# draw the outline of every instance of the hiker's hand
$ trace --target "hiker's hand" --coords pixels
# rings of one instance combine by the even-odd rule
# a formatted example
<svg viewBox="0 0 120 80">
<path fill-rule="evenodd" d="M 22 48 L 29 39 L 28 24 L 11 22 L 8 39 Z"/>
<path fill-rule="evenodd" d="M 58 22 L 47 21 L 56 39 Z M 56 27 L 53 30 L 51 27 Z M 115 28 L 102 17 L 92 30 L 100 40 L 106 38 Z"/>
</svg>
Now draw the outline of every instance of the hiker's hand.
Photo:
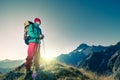
<svg viewBox="0 0 120 80">
<path fill-rule="evenodd" d="M 40 39 L 44 39 L 44 35 L 42 33 L 40 36 Z"/>
</svg>

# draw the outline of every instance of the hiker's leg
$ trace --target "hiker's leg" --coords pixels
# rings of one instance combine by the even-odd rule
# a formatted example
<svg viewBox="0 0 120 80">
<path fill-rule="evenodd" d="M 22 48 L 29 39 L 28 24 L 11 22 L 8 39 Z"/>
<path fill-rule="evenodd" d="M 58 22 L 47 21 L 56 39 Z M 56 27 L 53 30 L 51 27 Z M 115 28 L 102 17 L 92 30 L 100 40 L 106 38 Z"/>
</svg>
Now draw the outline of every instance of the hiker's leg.
<svg viewBox="0 0 120 80">
<path fill-rule="evenodd" d="M 35 61 L 34 59 L 35 63 L 34 61 L 35 65 L 35 69 L 38 70 L 39 68 L 39 64 L 40 52 L 40 46 L 41 45 L 37 44 L 37 49 L 35 55 Z"/>
<path fill-rule="evenodd" d="M 35 54 L 35 58 L 34 62 L 35 60 L 34 64 L 35 62 L 35 66 L 36 72 L 39 68 L 39 64 L 40 56 L 40 44 L 37 44 L 37 49 Z"/>
<path fill-rule="evenodd" d="M 34 42 L 30 43 L 29 42 L 28 49 L 28 55 L 26 59 L 26 69 L 30 69 L 32 61 L 32 59 L 36 49 L 36 43 L 32 43 Z"/>
</svg>

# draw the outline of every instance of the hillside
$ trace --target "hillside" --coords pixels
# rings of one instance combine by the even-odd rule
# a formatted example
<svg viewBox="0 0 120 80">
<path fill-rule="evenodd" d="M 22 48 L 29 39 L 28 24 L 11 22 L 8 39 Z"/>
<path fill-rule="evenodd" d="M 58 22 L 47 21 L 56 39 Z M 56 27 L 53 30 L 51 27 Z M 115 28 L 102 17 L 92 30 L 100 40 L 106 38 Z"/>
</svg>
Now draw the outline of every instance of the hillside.
<svg viewBox="0 0 120 80">
<path fill-rule="evenodd" d="M 46 62 L 45 67 L 40 71 L 39 72 L 37 77 L 36 80 L 92 80 L 90 79 L 86 76 L 84 75 L 76 68 L 69 66 L 66 65 L 58 62 L 54 60 L 53 60 L 49 62 Z M 25 74 L 25 66 L 23 65 L 20 66 L 15 69 L 16 70 L 11 71 L 8 73 L 1 76 L 0 80 L 24 80 Z"/>
</svg>

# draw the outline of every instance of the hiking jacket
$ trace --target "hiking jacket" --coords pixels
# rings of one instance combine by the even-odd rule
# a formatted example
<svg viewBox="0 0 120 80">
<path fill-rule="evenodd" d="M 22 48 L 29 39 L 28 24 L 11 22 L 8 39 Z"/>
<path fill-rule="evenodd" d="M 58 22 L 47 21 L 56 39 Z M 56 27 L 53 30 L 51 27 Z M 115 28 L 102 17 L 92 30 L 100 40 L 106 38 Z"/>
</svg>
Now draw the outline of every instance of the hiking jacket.
<svg viewBox="0 0 120 80">
<path fill-rule="evenodd" d="M 27 42 L 31 43 L 29 42 L 34 42 L 40 44 L 41 43 L 41 39 L 39 37 L 42 33 L 42 32 L 38 24 L 34 23 L 33 25 L 31 23 L 28 27 L 28 34 L 30 37 L 29 41 Z M 32 26 L 34 25 L 34 27 Z M 33 32 L 33 30 L 34 30 L 34 31 Z"/>
</svg>

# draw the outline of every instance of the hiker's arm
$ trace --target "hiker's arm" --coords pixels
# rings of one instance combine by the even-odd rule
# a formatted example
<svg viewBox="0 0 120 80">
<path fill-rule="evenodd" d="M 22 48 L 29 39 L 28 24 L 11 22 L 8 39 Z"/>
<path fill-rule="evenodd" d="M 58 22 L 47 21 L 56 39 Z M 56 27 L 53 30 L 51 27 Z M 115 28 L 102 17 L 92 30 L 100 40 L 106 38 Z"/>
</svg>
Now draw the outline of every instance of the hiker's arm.
<svg viewBox="0 0 120 80">
<path fill-rule="evenodd" d="M 42 34 L 42 30 L 40 28 L 40 39 L 44 39 L 44 35 Z"/>
<path fill-rule="evenodd" d="M 32 27 L 34 26 L 30 25 L 29 24 L 28 31 L 28 35 L 32 38 L 38 38 L 40 36 L 35 35 L 33 31 L 33 28 Z"/>
</svg>

